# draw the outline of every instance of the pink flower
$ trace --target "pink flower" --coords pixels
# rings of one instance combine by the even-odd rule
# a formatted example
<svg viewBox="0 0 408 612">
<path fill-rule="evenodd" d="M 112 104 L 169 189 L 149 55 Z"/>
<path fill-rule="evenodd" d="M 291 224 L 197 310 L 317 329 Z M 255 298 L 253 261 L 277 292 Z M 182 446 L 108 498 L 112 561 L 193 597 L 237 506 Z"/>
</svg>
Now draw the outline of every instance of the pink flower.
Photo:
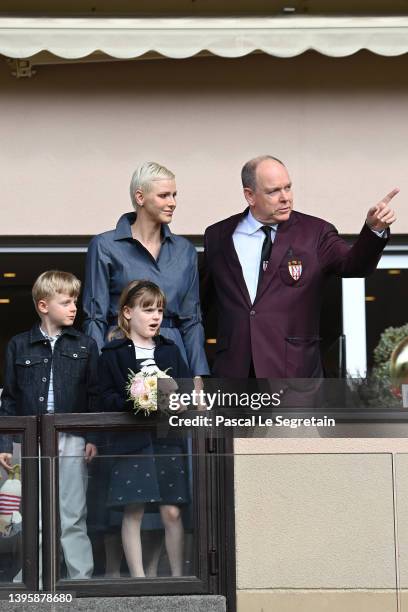
<svg viewBox="0 0 408 612">
<path fill-rule="evenodd" d="M 146 391 L 144 381 L 142 378 L 134 378 L 131 385 L 130 390 L 130 394 L 132 398 L 137 398 L 146 393 Z"/>
</svg>

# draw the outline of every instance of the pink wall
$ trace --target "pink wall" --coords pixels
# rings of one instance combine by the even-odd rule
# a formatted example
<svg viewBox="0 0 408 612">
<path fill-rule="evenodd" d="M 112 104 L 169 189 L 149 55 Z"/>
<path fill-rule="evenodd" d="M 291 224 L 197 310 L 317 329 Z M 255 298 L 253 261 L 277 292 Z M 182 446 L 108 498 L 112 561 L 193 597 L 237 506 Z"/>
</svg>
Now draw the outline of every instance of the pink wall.
<svg viewBox="0 0 408 612">
<path fill-rule="evenodd" d="M 134 165 L 145 159 L 159 160 L 177 173 L 180 205 L 171 229 L 178 233 L 199 234 L 211 223 L 244 208 L 239 176 L 242 163 L 256 154 L 268 152 L 286 161 L 294 182 L 297 209 L 324 217 L 335 223 L 341 232 L 356 233 L 362 224 L 367 208 L 396 185 L 403 191 L 395 202 L 401 220 L 394 226 L 397 233 L 408 233 L 408 152 L 408 57 L 385 58 L 363 53 L 344 59 L 333 59 L 309 53 L 297 58 L 283 60 L 261 55 L 232 60 L 206 58 L 41 67 L 33 79 L 13 79 L 5 62 L 0 62 L 0 194 L 0 234 L 93 234 L 113 227 L 120 214 L 129 209 L 128 184 Z"/>
</svg>

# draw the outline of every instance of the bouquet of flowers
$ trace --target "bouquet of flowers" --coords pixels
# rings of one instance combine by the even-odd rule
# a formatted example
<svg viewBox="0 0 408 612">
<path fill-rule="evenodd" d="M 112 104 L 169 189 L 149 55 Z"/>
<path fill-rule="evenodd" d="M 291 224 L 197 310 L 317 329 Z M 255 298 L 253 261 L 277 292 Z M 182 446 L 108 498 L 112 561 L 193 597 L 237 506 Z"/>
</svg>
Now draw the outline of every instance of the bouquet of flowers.
<svg viewBox="0 0 408 612">
<path fill-rule="evenodd" d="M 166 408 L 169 394 L 177 390 L 178 386 L 175 380 L 166 373 L 170 368 L 165 371 L 160 370 L 156 365 L 147 365 L 142 367 L 141 372 L 135 373 L 129 369 L 128 383 L 126 387 L 128 398 L 133 404 L 133 409 L 136 414 L 142 410 L 146 416 L 158 410 L 158 405 Z M 160 391 L 158 388 L 158 379 L 165 379 L 160 384 Z"/>
</svg>

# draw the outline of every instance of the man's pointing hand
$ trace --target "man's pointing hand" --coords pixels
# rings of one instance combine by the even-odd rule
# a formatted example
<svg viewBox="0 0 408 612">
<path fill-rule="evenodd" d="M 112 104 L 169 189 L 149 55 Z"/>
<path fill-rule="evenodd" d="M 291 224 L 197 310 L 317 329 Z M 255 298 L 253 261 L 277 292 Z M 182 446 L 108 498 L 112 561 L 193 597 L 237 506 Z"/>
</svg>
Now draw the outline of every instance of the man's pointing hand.
<svg viewBox="0 0 408 612">
<path fill-rule="evenodd" d="M 386 195 L 379 203 L 369 209 L 366 220 L 367 225 L 374 231 L 381 231 L 389 227 L 396 219 L 395 211 L 389 207 L 390 202 L 399 192 L 399 188 L 394 188 L 391 192 Z"/>
</svg>

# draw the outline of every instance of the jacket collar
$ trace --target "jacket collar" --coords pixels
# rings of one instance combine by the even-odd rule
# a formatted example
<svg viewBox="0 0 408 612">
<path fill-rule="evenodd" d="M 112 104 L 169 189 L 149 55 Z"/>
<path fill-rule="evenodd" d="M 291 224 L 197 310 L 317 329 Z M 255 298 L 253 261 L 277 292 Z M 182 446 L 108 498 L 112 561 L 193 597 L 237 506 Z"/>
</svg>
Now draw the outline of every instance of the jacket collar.
<svg viewBox="0 0 408 612">
<path fill-rule="evenodd" d="M 244 219 L 247 215 L 249 211 L 249 206 L 245 210 L 228 218 L 223 222 L 222 233 L 225 238 L 232 236 L 239 222 Z"/>
<path fill-rule="evenodd" d="M 131 347 L 134 346 L 132 340 L 126 337 L 122 338 L 116 339 L 110 342 L 103 347 L 102 350 L 106 350 L 115 349 L 127 345 Z M 175 344 L 173 341 L 160 335 L 153 337 L 153 339 L 156 347 Z"/>
<path fill-rule="evenodd" d="M 223 235 L 226 237 L 233 234 L 239 222 L 248 216 L 250 211 L 249 206 L 245 210 L 226 219 L 224 223 L 223 231 Z M 283 231 L 287 231 L 287 229 L 297 222 L 297 212 L 293 210 L 288 220 L 272 226 L 274 228 L 276 228 L 277 235 Z M 259 228 L 262 224 L 258 222 L 252 217 L 256 223 L 259 223 Z M 252 223 L 252 220 L 249 221 Z"/>
<path fill-rule="evenodd" d="M 122 215 L 119 219 L 115 229 L 114 238 L 115 241 L 133 239 L 131 228 L 131 225 L 135 222 L 136 218 L 136 212 L 130 212 Z M 172 233 L 167 224 L 162 224 L 161 227 L 162 238 L 162 242 L 168 239 L 174 242 L 174 237 Z"/>
<path fill-rule="evenodd" d="M 44 342 L 44 337 L 40 329 L 40 324 L 36 323 L 30 330 L 30 343 L 33 344 L 39 342 Z M 80 336 L 80 332 L 73 327 L 69 326 L 70 327 L 63 327 L 60 335 L 68 335 L 74 337 Z"/>
</svg>

